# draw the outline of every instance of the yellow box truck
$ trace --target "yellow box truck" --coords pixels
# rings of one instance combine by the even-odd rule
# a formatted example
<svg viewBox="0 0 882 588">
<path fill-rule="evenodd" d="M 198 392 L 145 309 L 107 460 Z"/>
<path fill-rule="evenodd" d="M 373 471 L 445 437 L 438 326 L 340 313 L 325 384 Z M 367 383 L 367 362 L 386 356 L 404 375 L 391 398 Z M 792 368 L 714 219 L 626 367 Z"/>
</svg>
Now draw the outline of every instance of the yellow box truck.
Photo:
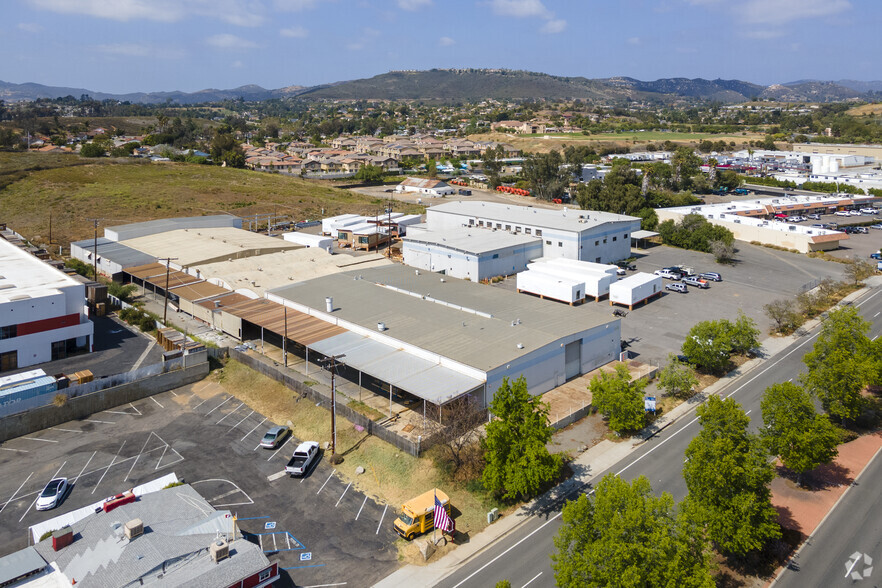
<svg viewBox="0 0 882 588">
<path fill-rule="evenodd" d="M 430 531 L 434 528 L 434 502 L 436 495 L 449 517 L 451 508 L 449 498 L 443 491 L 436 488 L 408 501 L 402 505 L 401 510 L 393 525 L 396 532 L 402 537 L 411 541 L 416 535 Z"/>
</svg>

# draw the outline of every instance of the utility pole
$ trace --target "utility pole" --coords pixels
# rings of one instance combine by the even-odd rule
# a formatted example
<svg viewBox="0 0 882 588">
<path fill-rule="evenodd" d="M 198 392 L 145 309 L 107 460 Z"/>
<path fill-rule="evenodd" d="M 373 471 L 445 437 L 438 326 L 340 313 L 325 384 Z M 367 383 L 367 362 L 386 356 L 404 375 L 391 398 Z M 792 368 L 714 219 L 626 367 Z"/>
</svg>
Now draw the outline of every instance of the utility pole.
<svg viewBox="0 0 882 588">
<path fill-rule="evenodd" d="M 335 455 L 336 439 L 336 420 L 335 416 L 336 404 L 336 388 L 335 384 L 336 368 L 342 364 L 338 361 L 345 357 L 345 353 L 328 357 L 323 360 L 324 365 L 323 368 L 328 369 L 331 373 L 331 386 L 332 390 L 331 411 L 331 442 L 330 447 L 332 456 Z"/>
<path fill-rule="evenodd" d="M 164 303 L 163 324 L 167 325 L 168 291 L 169 286 L 170 268 L 170 261 L 180 259 L 178 258 L 173 258 L 170 257 L 166 258 L 159 258 L 160 261 L 165 260 L 167 268 L 164 292 Z"/>
<path fill-rule="evenodd" d="M 284 332 L 283 347 L 284 367 L 287 368 L 287 306 L 285 305 L 283 306 L 284 316 Z"/>
<path fill-rule="evenodd" d="M 97 265 L 97 248 L 98 228 L 99 222 L 104 219 L 97 218 L 87 219 L 88 220 L 93 221 L 94 225 L 93 253 L 93 278 L 96 282 L 98 280 Z"/>
</svg>

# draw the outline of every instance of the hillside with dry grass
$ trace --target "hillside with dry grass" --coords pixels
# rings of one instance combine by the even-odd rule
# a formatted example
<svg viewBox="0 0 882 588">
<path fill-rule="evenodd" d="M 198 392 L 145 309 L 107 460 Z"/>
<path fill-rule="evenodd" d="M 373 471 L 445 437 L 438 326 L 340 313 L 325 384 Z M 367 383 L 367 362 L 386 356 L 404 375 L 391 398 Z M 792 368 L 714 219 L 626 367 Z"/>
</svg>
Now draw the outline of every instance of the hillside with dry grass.
<svg viewBox="0 0 882 588">
<path fill-rule="evenodd" d="M 316 182 L 282 175 L 213 166 L 181 163 L 153 163 L 141 160 L 86 160 L 74 155 L 48 155 L 32 153 L 0 153 L 0 220 L 35 242 L 48 243 L 50 214 L 52 218 L 52 241 L 65 246 L 69 241 L 91 237 L 93 232 L 90 218 L 101 218 L 104 226 L 171 217 L 228 213 L 243 217 L 261 213 L 276 213 L 297 221 L 342 213 L 375 214 L 386 206 L 386 201 L 335 187 L 330 182 Z M 422 212 L 422 207 L 396 203 L 396 209 L 405 212 Z"/>
</svg>

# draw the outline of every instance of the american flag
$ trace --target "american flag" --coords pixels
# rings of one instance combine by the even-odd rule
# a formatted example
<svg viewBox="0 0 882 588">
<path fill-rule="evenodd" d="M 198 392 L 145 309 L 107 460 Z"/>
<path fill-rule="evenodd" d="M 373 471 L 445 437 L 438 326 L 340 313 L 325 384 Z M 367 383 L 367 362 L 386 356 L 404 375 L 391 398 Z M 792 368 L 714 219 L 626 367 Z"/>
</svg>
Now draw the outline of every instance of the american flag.
<svg viewBox="0 0 882 588">
<path fill-rule="evenodd" d="M 435 494 L 434 501 L 435 506 L 434 509 L 434 523 L 435 527 L 443 532 L 451 533 L 454 529 L 454 522 L 448 515 L 442 504 Z"/>
</svg>

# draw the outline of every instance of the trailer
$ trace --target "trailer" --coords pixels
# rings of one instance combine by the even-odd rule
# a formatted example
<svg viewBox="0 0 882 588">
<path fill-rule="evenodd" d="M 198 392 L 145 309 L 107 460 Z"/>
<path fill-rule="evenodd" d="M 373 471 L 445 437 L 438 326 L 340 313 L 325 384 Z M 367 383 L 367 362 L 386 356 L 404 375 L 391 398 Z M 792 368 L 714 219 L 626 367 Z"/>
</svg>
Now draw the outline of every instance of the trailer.
<svg viewBox="0 0 882 588">
<path fill-rule="evenodd" d="M 56 378 L 45 374 L 43 370 L 38 369 L 11 376 L 0 378 L 0 406 L 7 406 L 57 391 L 57 385 Z"/>
<path fill-rule="evenodd" d="M 615 282 L 610 285 L 609 297 L 610 305 L 619 304 L 626 306 L 631 310 L 638 304 L 661 294 L 663 289 L 662 286 L 662 278 L 653 274 L 649 274 L 640 272 Z"/>
<path fill-rule="evenodd" d="M 613 282 L 616 279 L 618 266 L 610 264 L 604 264 L 578 260 L 565 258 L 539 258 L 534 262 L 553 266 L 570 268 L 578 271 L 606 273 L 613 277 Z"/>
<path fill-rule="evenodd" d="M 525 271 L 517 274 L 517 291 L 537 295 L 543 299 L 547 298 L 567 303 L 571 305 L 584 300 L 584 283 L 576 279 L 560 277 L 533 271 Z"/>
<path fill-rule="evenodd" d="M 314 247 L 330 251 L 333 245 L 333 239 L 329 237 L 325 236 L 299 232 L 282 233 L 282 238 L 286 241 L 302 245 L 308 248 L 310 247 Z"/>
<path fill-rule="evenodd" d="M 576 280 L 583 284 L 583 291 L 586 297 L 592 297 L 597 301 L 603 296 L 608 295 L 610 286 L 617 278 L 606 273 L 573 269 L 567 267 L 554 264 L 530 262 L 527 266 L 527 270 L 561 278 Z"/>
<path fill-rule="evenodd" d="M 333 238 L 337 238 L 337 229 L 341 226 L 346 226 L 349 220 L 348 224 L 354 224 L 358 222 L 363 222 L 364 217 L 354 214 L 344 214 L 322 219 L 322 235 L 329 235 Z"/>
</svg>

